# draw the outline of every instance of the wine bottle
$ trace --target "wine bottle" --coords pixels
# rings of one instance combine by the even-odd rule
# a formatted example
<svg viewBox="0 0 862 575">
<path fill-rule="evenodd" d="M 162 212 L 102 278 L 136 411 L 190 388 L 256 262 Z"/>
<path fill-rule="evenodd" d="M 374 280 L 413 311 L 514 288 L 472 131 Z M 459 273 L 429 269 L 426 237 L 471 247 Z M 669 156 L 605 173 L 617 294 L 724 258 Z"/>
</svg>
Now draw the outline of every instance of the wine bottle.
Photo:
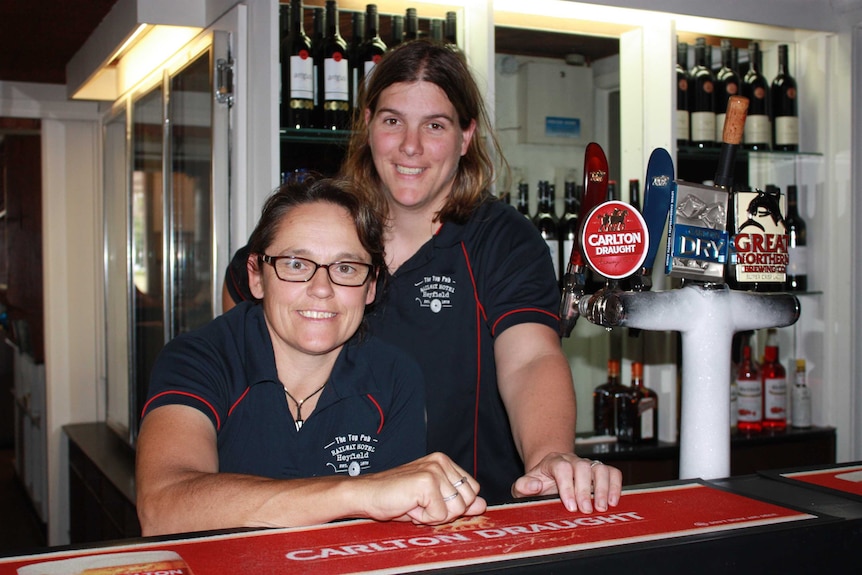
<svg viewBox="0 0 862 575">
<path fill-rule="evenodd" d="M 778 358 L 777 330 L 771 327 L 767 332 L 767 339 L 764 349 L 764 362 L 761 368 L 763 401 L 763 418 L 762 425 L 764 429 L 779 430 L 786 430 L 787 418 L 787 386 L 786 371 Z"/>
<path fill-rule="evenodd" d="M 704 38 L 698 38 L 695 47 L 695 64 L 690 72 L 690 104 L 691 144 L 699 148 L 705 148 L 714 147 L 716 130 L 715 99 L 715 78 L 713 72 L 707 64 L 706 55 L 707 46 Z"/>
<path fill-rule="evenodd" d="M 580 196 L 578 192 L 579 187 L 574 181 L 566 181 L 564 185 L 564 212 L 560 219 L 558 236 L 560 240 L 562 250 L 560 260 L 560 277 L 563 277 L 579 230 L 579 220 Z"/>
<path fill-rule="evenodd" d="M 771 90 L 771 97 L 773 121 L 772 127 L 773 131 L 773 149 L 781 151 L 797 151 L 799 142 L 799 131 L 797 93 L 797 85 L 795 79 L 789 74 L 788 59 L 788 47 L 785 43 L 778 46 L 778 72 L 772 83 Z"/>
<path fill-rule="evenodd" d="M 555 276 L 559 282 L 560 276 L 559 270 L 560 248 L 560 243 L 558 233 L 559 221 L 555 213 L 554 204 L 554 195 L 553 188 L 548 181 L 540 181 L 538 185 L 538 204 L 537 211 L 533 219 L 533 223 L 539 231 L 546 244 L 548 247 L 555 272 Z"/>
<path fill-rule="evenodd" d="M 594 434 L 615 436 L 617 432 L 617 397 L 627 389 L 620 381 L 620 361 L 616 359 L 609 359 L 607 363 L 607 381 L 595 388 L 593 394 Z"/>
<path fill-rule="evenodd" d="M 762 384 L 756 361 L 752 357 L 750 342 L 745 342 L 742 349 L 742 356 L 736 376 L 738 413 L 737 426 L 739 432 L 745 433 L 760 432 L 762 428 Z"/>
<path fill-rule="evenodd" d="M 796 185 L 787 185 L 787 197 L 788 205 L 785 220 L 786 232 L 788 236 L 788 262 L 786 273 L 785 289 L 792 291 L 804 291 L 808 289 L 807 283 L 808 267 L 807 242 L 806 223 L 799 213 L 798 208 L 798 194 Z"/>
<path fill-rule="evenodd" d="M 284 112 L 284 104 L 289 98 L 289 59 L 290 55 L 289 42 L 291 22 L 291 4 L 278 4 L 279 38 L 279 69 L 280 75 L 279 82 L 279 92 L 280 128 L 284 129 L 287 122 Z"/>
<path fill-rule="evenodd" d="M 359 84 L 363 75 L 362 72 L 363 66 L 362 49 L 364 45 L 366 24 L 366 16 L 365 12 L 357 12 L 351 13 L 351 28 L 352 32 L 347 54 L 348 58 L 349 82 L 349 100 L 352 111 L 355 108 L 358 100 Z"/>
<path fill-rule="evenodd" d="M 366 15 L 365 20 L 366 24 L 365 35 L 365 40 L 361 49 L 363 65 L 360 69 L 360 81 L 364 81 L 364 79 L 385 54 L 387 47 L 379 34 L 379 16 L 376 4 L 368 4 L 366 7 Z"/>
<path fill-rule="evenodd" d="M 812 426 L 811 398 L 811 391 L 807 384 L 806 377 L 806 363 L 804 359 L 796 359 L 796 366 L 794 386 L 792 390 L 791 407 L 791 426 L 795 428 L 808 428 Z"/>
<path fill-rule="evenodd" d="M 768 150 L 771 130 L 769 112 L 769 86 L 765 78 L 760 71 L 761 54 L 758 42 L 750 42 L 749 47 L 749 69 L 743 78 L 742 89 L 742 95 L 749 99 L 748 115 L 745 125 L 743 144 L 746 149 L 761 151 Z"/>
<path fill-rule="evenodd" d="M 638 179 L 629 179 L 629 203 L 639 212 L 643 211 L 642 210 L 640 195 L 640 183 Z"/>
<path fill-rule="evenodd" d="M 324 61 L 324 55 L 326 28 L 326 13 L 323 7 L 315 7 L 313 11 L 312 35 L 311 40 L 314 81 L 313 79 L 314 109 L 312 115 L 312 127 L 320 129 L 324 124 L 323 104 L 322 100 L 323 94 L 323 87 L 321 79 Z"/>
<path fill-rule="evenodd" d="M 528 219 L 531 219 L 529 211 L 529 190 L 527 182 L 521 181 L 518 185 L 517 210 Z"/>
<path fill-rule="evenodd" d="M 437 18 L 432 18 L 430 21 L 430 29 L 429 31 L 430 37 L 434 42 L 441 43 L 444 41 L 444 20 Z"/>
<path fill-rule="evenodd" d="M 350 122 L 349 77 L 347 44 L 340 33 L 337 3 L 336 0 L 326 0 L 326 34 L 324 39 L 323 58 L 318 77 L 319 87 L 322 91 L 321 100 L 323 111 L 323 128 L 328 130 L 347 129 Z"/>
<path fill-rule="evenodd" d="M 393 15 L 391 18 L 391 38 L 388 44 L 391 49 L 404 41 L 404 15 Z"/>
<path fill-rule="evenodd" d="M 418 17 L 416 8 L 407 8 L 406 11 L 404 21 L 404 41 L 416 40 L 419 36 Z"/>
<path fill-rule="evenodd" d="M 447 44 L 453 47 L 457 47 L 457 13 L 453 11 L 448 11 L 446 14 L 446 18 L 444 28 L 444 39 Z"/>
<path fill-rule="evenodd" d="M 618 441 L 637 444 L 655 442 L 658 438 L 658 398 L 657 393 L 643 385 L 643 363 L 634 361 L 631 366 L 632 381 L 630 386 L 617 396 L 619 423 L 617 433 Z"/>
<path fill-rule="evenodd" d="M 688 53 L 688 43 L 677 41 L 677 63 L 676 67 L 677 85 L 676 120 L 677 147 L 681 147 L 688 146 L 690 142 L 690 115 L 689 92 Z"/>
<path fill-rule="evenodd" d="M 311 41 L 304 31 L 303 20 L 303 0 L 292 0 L 290 6 L 290 23 L 289 34 L 282 40 L 281 63 L 281 76 L 282 96 L 280 112 L 282 129 L 301 129 L 311 127 L 314 108 L 315 80 Z"/>
<path fill-rule="evenodd" d="M 736 63 L 733 56 L 735 52 L 730 40 L 724 39 L 721 42 L 721 66 L 716 76 L 715 102 L 716 122 L 716 127 L 715 140 L 720 143 L 722 139 L 722 133 L 728 100 L 730 96 L 738 94 L 740 89 L 740 78 L 736 71 Z"/>
</svg>

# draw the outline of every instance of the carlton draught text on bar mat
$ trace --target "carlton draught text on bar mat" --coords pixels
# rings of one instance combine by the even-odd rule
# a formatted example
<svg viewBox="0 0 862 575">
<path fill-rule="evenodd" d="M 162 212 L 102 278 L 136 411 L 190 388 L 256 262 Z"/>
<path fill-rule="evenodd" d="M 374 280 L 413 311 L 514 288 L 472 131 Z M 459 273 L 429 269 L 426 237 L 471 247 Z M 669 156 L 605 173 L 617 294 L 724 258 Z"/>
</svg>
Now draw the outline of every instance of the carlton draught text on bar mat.
<svg viewBox="0 0 862 575">
<path fill-rule="evenodd" d="M 588 515 L 568 512 L 557 499 L 510 504 L 489 508 L 486 514 L 437 527 L 418 526 L 408 523 L 382 523 L 360 520 L 309 528 L 268 530 L 127 545 L 103 549 L 53 553 L 0 560 L 0 575 L 122 575 L 159 571 L 159 560 L 173 574 L 216 575 L 242 573 L 306 572 L 321 575 L 339 575 L 362 572 L 394 574 L 480 563 L 489 563 L 664 539 L 790 522 L 813 520 L 816 516 L 733 494 L 694 481 L 663 486 L 625 491 L 617 508 Z"/>
</svg>

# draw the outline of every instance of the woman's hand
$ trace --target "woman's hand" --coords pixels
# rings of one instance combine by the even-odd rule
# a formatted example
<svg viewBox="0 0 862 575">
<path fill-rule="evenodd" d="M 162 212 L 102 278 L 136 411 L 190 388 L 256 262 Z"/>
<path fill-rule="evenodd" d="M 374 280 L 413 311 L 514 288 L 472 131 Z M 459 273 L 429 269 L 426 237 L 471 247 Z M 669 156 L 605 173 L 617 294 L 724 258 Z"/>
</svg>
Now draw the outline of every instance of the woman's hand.
<svg viewBox="0 0 862 575">
<path fill-rule="evenodd" d="M 382 521 L 411 521 L 416 524 L 436 525 L 450 522 L 464 515 L 471 516 L 482 514 L 486 508 L 485 500 L 478 495 L 479 483 L 447 456 L 441 453 L 432 453 L 414 461 L 389 470 L 354 479 L 357 483 L 357 496 L 362 498 L 366 517 Z"/>
</svg>

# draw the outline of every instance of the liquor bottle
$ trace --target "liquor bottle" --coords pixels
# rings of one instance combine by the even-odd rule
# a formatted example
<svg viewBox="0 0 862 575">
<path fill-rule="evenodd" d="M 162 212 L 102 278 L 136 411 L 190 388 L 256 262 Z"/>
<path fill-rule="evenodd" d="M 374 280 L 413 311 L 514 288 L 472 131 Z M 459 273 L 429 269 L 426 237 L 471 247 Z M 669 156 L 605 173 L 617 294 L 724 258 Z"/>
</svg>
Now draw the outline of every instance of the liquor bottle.
<svg viewBox="0 0 862 575">
<path fill-rule="evenodd" d="M 560 276 L 559 268 L 560 254 L 560 243 L 558 233 L 559 220 L 556 215 L 554 205 L 554 195 L 553 188 L 548 181 L 540 181 L 538 185 L 538 201 L 537 211 L 533 219 L 533 223 L 537 228 L 548 247 L 555 272 L 555 277 L 559 282 Z"/>
<path fill-rule="evenodd" d="M 444 39 L 447 44 L 453 47 L 457 47 L 457 13 L 453 11 L 448 11 L 446 14 L 446 18 L 444 28 Z"/>
<path fill-rule="evenodd" d="M 519 181 L 518 187 L 517 210 L 528 219 L 531 219 L 529 211 L 529 191 L 527 182 L 523 181 Z"/>
<path fill-rule="evenodd" d="M 561 243 L 560 266 L 560 277 L 564 276 L 579 229 L 579 220 L 580 196 L 578 193 L 579 187 L 574 181 L 566 181 L 564 185 L 564 212 L 560 219 L 558 235 Z"/>
<path fill-rule="evenodd" d="M 762 424 L 763 428 L 780 431 L 786 429 L 787 419 L 787 386 L 786 371 L 778 358 L 777 332 L 775 328 L 770 328 L 767 332 L 767 338 L 764 350 L 764 362 L 761 369 L 763 392 L 763 419 Z"/>
<path fill-rule="evenodd" d="M 723 128 L 727 105 L 729 97 L 738 94 L 740 89 L 740 78 L 736 71 L 737 64 L 734 60 L 735 51 L 730 41 L 724 38 L 721 42 L 721 67 L 716 75 L 715 94 L 716 132 L 715 138 L 716 142 L 721 142 Z"/>
<path fill-rule="evenodd" d="M 640 195 L 640 183 L 638 179 L 629 179 L 629 203 L 639 212 L 643 211 L 642 210 Z"/>
<path fill-rule="evenodd" d="M 336 0 L 326 0 L 326 33 L 323 44 L 322 65 L 318 71 L 318 81 L 323 111 L 323 128 L 328 130 L 347 129 L 350 120 L 349 81 L 348 54 L 347 45 L 340 33 L 337 3 Z"/>
<path fill-rule="evenodd" d="M 778 72 L 772 83 L 771 91 L 773 142 L 773 149 L 781 151 L 797 151 L 799 142 L 798 104 L 797 99 L 797 84 L 794 78 L 789 74 L 788 59 L 788 45 L 782 44 L 778 46 Z"/>
<path fill-rule="evenodd" d="M 388 45 L 391 49 L 404 41 L 404 15 L 393 15 L 391 18 L 391 37 Z"/>
<path fill-rule="evenodd" d="M 299 129 L 311 127 L 314 108 L 315 76 L 311 41 L 304 31 L 303 20 L 303 0 L 292 0 L 290 6 L 290 21 L 289 34 L 281 42 L 281 83 L 283 96 L 280 109 L 281 129 Z"/>
<path fill-rule="evenodd" d="M 762 428 L 762 384 L 756 361 L 752 357 L 750 343 L 746 341 L 743 346 L 740 364 L 736 375 L 738 412 L 737 425 L 738 430 L 743 433 L 760 432 Z"/>
<path fill-rule="evenodd" d="M 676 66 L 677 86 L 676 121 L 677 147 L 689 146 L 690 141 L 690 115 L 689 92 L 688 53 L 688 43 L 677 41 L 677 62 Z"/>
<path fill-rule="evenodd" d="M 706 55 L 707 48 L 705 38 L 698 38 L 695 47 L 695 64 L 690 72 L 690 116 L 691 144 L 699 148 L 714 147 L 716 130 L 715 99 L 715 76 L 707 64 Z"/>
<path fill-rule="evenodd" d="M 416 8 L 407 8 L 406 11 L 404 21 L 404 41 L 416 40 L 419 36 L 418 17 Z"/>
<path fill-rule="evenodd" d="M 749 99 L 748 115 L 745 125 L 743 142 L 745 149 L 763 151 L 769 149 L 769 142 L 771 133 L 769 111 L 769 86 L 765 77 L 761 74 L 760 61 L 762 57 L 758 42 L 750 42 L 749 47 L 749 69 L 743 78 L 742 89 L 742 95 Z"/>
<path fill-rule="evenodd" d="M 643 363 L 634 361 L 631 366 L 632 376 L 631 386 L 629 387 L 617 397 L 618 405 L 617 411 L 619 418 L 617 436 L 620 441 L 634 444 L 653 442 L 658 440 L 658 397 L 656 392 L 645 387 L 643 383 Z"/>
<path fill-rule="evenodd" d="M 808 290 L 807 281 L 808 264 L 806 223 L 798 211 L 798 194 L 796 185 L 787 185 L 787 213 L 785 217 L 785 226 L 788 237 L 788 263 L 786 271 L 785 289 L 792 291 L 804 291 Z"/>
<path fill-rule="evenodd" d="M 362 81 L 370 73 L 373 68 L 379 61 L 386 52 L 387 47 L 379 34 L 379 16 L 376 4 L 368 4 L 366 8 L 366 15 L 365 20 L 366 24 L 365 39 L 362 49 L 362 55 L 363 65 L 360 71 Z"/>
<path fill-rule="evenodd" d="M 795 380 L 791 400 L 791 426 L 795 428 L 808 428 L 812 426 L 811 400 L 811 392 L 806 380 L 806 363 L 804 359 L 797 359 L 796 363 Z"/>
<path fill-rule="evenodd" d="M 320 81 L 324 62 L 324 56 L 326 25 L 326 13 L 323 7 L 317 7 L 313 9 L 313 18 L 311 42 L 312 49 L 311 50 L 313 63 L 314 85 L 313 93 L 314 95 L 314 109 L 312 115 L 312 127 L 320 129 L 324 126 L 322 97 L 323 95 L 323 87 Z"/>
<path fill-rule="evenodd" d="M 363 75 L 362 71 L 363 67 L 363 57 L 362 50 L 364 45 L 366 24 L 366 16 L 365 12 L 357 12 L 351 13 L 351 25 L 352 33 L 348 49 L 349 89 L 349 98 L 351 110 L 355 110 L 358 101 L 359 83 Z"/>
<path fill-rule="evenodd" d="M 607 381 L 594 389 L 593 396 L 594 420 L 594 434 L 615 436 L 617 432 L 617 397 L 627 389 L 620 381 L 620 361 L 616 359 L 609 359 Z"/>
</svg>

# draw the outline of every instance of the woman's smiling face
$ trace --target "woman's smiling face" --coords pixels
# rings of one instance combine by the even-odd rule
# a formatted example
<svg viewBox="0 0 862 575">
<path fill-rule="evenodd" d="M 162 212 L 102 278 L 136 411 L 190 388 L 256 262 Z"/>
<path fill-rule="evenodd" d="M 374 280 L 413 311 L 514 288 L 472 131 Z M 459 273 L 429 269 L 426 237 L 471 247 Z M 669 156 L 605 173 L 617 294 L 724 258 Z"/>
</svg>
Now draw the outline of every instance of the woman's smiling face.
<svg viewBox="0 0 862 575">
<path fill-rule="evenodd" d="M 375 165 L 391 208 L 434 212 L 439 211 L 451 190 L 461 157 L 466 153 L 475 128 L 475 121 L 466 129 L 461 129 L 458 116 L 453 105 L 440 87 L 427 81 L 392 84 L 381 92 L 374 115 L 366 109 L 366 120 L 369 130 L 369 141 Z"/>
<path fill-rule="evenodd" d="M 375 291 L 373 276 L 361 286 L 349 287 L 332 284 L 326 269 L 318 268 L 309 282 L 286 282 L 278 278 L 272 265 L 263 263 L 249 268 L 250 286 L 255 297 L 261 299 L 267 323 L 276 353 L 319 355 L 338 352 L 343 344 L 356 332 L 363 319 L 365 306 L 374 300 Z M 268 256 L 298 256 L 323 265 L 344 260 L 371 264 L 371 258 L 360 242 L 353 219 L 345 208 L 324 200 L 293 207 L 283 219 L 273 242 L 265 251 Z"/>
</svg>

